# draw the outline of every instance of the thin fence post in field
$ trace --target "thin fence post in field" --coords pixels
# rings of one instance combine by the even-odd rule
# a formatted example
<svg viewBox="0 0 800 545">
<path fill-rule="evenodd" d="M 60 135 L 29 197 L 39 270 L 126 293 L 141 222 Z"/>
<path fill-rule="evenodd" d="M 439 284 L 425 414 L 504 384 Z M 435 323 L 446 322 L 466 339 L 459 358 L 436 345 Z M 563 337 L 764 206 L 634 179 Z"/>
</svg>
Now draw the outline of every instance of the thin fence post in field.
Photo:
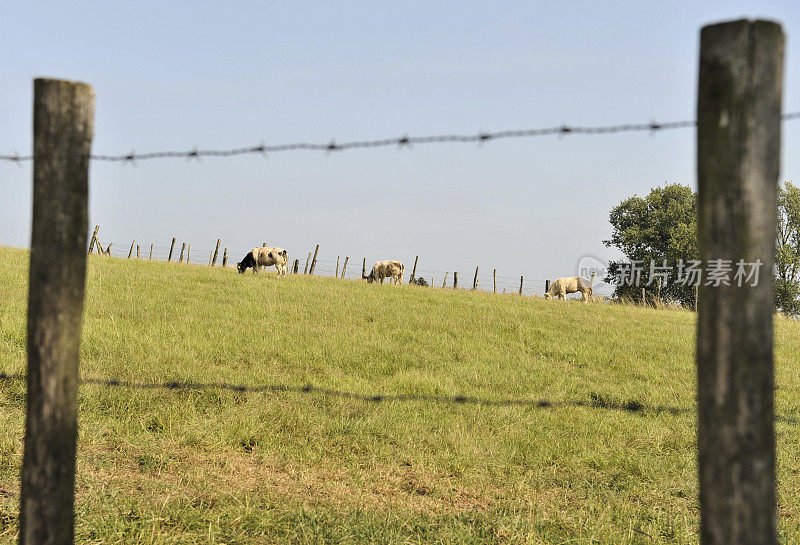
<svg viewBox="0 0 800 545">
<path fill-rule="evenodd" d="M 309 273 L 309 274 L 313 276 L 317 261 L 317 257 L 319 248 L 319 244 L 317 244 L 314 253 L 311 264 L 311 267 Z"/>
<path fill-rule="evenodd" d="M 87 266 L 88 196 L 88 176 L 94 118 L 94 92 L 90 85 L 51 79 L 36 79 L 34 83 L 33 132 L 33 205 L 27 324 L 27 406 L 21 483 L 19 544 L 23 545 L 54 544 L 70 544 L 74 542 L 74 494 L 77 435 L 77 397 L 79 353 Z"/>
<path fill-rule="evenodd" d="M 228 253 L 227 248 L 224 248 L 222 265 L 224 267 L 228 266 L 227 265 L 228 257 Z"/>
<path fill-rule="evenodd" d="M 221 243 L 221 239 L 218 239 L 213 253 L 213 257 L 211 262 L 211 266 L 215 266 L 218 258 L 218 251 Z"/>
<path fill-rule="evenodd" d="M 310 262 L 312 253 L 310 252 L 309 251 L 307 258 L 307 259 L 304 270 L 304 275 L 308 273 L 309 264 Z"/>
<path fill-rule="evenodd" d="M 697 311 L 699 310 L 698 302 L 699 303 L 698 297 L 699 287 L 699 282 L 695 284 L 694 295 L 694 310 Z"/>
<path fill-rule="evenodd" d="M 493 269 L 493 293 L 497 294 L 497 289 L 496 274 L 497 270 L 495 269 L 497 268 Z"/>
<path fill-rule="evenodd" d="M 149 260 L 152 260 L 153 252 L 153 248 L 154 246 L 151 242 L 150 249 Z"/>
<path fill-rule="evenodd" d="M 93 232 L 90 242 L 89 248 L 87 254 L 88 256 L 92 253 L 94 246 L 96 242 L 97 236 L 99 229 L 99 225 L 96 225 Z"/>
<path fill-rule="evenodd" d="M 106 255 L 110 256 L 111 254 L 111 248 L 113 244 L 114 243 L 109 243 L 107 247 L 106 248 Z"/>
<path fill-rule="evenodd" d="M 443 281 L 442 288 L 446 288 L 447 280 L 447 279 L 449 272 L 445 272 L 444 278 Z"/>
<path fill-rule="evenodd" d="M 211 251 L 210 254 L 208 264 L 208 266 L 212 266 L 213 253 L 215 252 Z"/>
<path fill-rule="evenodd" d="M 128 259 L 130 259 L 132 255 L 135 243 L 135 238 L 132 242 L 129 252 L 128 257 Z"/>
<path fill-rule="evenodd" d="M 299 258 L 297 259 L 295 259 L 293 270 L 293 274 L 298 274 L 299 270 Z"/>
<path fill-rule="evenodd" d="M 366 278 L 366 259 L 364 256 L 362 263 L 362 279 Z"/>
<path fill-rule="evenodd" d="M 140 245 L 137 244 L 136 249 L 136 256 L 137 260 L 140 259 Z"/>
<path fill-rule="evenodd" d="M 168 259 L 168 262 L 171 262 L 172 257 L 174 248 L 176 242 L 176 238 L 174 236 L 171 243 Z"/>
<path fill-rule="evenodd" d="M 698 460 L 700 517 L 700 541 L 704 544 L 777 544 L 774 407 L 773 328 L 773 272 L 777 219 L 777 186 L 780 163 L 784 36 L 779 23 L 741 20 L 705 26 L 701 30 L 697 111 L 698 235 L 700 260 L 707 266 L 714 260 L 730 260 L 733 270 L 760 271 L 758 279 L 734 276 L 728 285 L 701 285 L 700 290 L 704 305 L 697 318 Z"/>
<path fill-rule="evenodd" d="M 96 245 L 97 253 L 100 255 L 104 255 L 105 251 L 104 251 L 102 246 L 99 240 L 99 238 L 96 238 Z"/>
<path fill-rule="evenodd" d="M 520 278 L 520 282 L 519 295 L 523 295 L 523 282 L 524 278 L 522 275 Z"/>
<path fill-rule="evenodd" d="M 186 243 L 184 242 L 183 241 L 179 258 L 179 263 L 182 263 L 186 247 Z"/>
<path fill-rule="evenodd" d="M 418 261 L 418 254 L 415 258 L 414 264 L 412 270 L 411 277 L 409 281 L 409 284 L 414 284 L 415 282 L 417 265 Z"/>
<path fill-rule="evenodd" d="M 458 273 L 456 272 L 454 272 L 454 279 L 453 288 L 456 289 L 458 288 Z"/>
<path fill-rule="evenodd" d="M 478 286 L 478 279 L 479 265 L 476 269 L 473 282 L 473 291 L 477 290 Z"/>
<path fill-rule="evenodd" d="M 550 289 L 550 280 L 545 280 L 545 293 L 549 293 Z"/>
<path fill-rule="evenodd" d="M 191 243 L 187 244 L 187 264 L 191 263 L 190 262 L 191 248 Z"/>
<path fill-rule="evenodd" d="M 340 256 L 337 256 L 337 262 L 336 267 L 335 278 L 338 278 L 339 274 L 340 258 Z"/>
<path fill-rule="evenodd" d="M 349 257 L 350 256 L 346 256 L 344 261 L 341 275 L 341 279 L 343 279 L 345 278 L 346 268 L 348 263 Z"/>
<path fill-rule="evenodd" d="M 661 300 L 661 290 L 662 282 L 661 277 L 657 277 L 657 290 L 656 297 L 657 305 L 661 305 L 662 301 Z"/>
</svg>

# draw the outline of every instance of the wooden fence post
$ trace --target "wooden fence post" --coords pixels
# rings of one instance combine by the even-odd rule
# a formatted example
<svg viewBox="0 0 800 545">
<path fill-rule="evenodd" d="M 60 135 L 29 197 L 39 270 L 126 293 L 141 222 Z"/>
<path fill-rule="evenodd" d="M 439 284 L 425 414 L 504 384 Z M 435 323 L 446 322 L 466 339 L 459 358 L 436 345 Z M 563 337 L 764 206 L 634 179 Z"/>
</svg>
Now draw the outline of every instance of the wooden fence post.
<svg viewBox="0 0 800 545">
<path fill-rule="evenodd" d="M 140 259 L 140 245 L 137 245 L 136 248 L 136 256 L 137 260 Z"/>
<path fill-rule="evenodd" d="M 307 259 L 304 270 L 304 275 L 308 273 L 309 266 L 311 258 L 312 253 L 310 252 L 309 251 L 307 258 Z"/>
<path fill-rule="evenodd" d="M 309 274 L 313 276 L 315 268 L 317 261 L 317 257 L 319 248 L 319 244 L 317 244 L 314 253 Z"/>
<path fill-rule="evenodd" d="M 340 256 L 337 256 L 337 262 L 336 267 L 335 278 L 338 278 L 339 274 Z"/>
<path fill-rule="evenodd" d="M 186 243 L 184 242 L 183 241 L 179 259 L 179 263 L 181 263 L 183 262 L 183 258 L 186 247 Z"/>
<path fill-rule="evenodd" d="M 474 278 L 473 283 L 473 291 L 477 290 L 478 286 L 478 279 L 479 265 L 476 269 Z"/>
<path fill-rule="evenodd" d="M 211 250 L 209 257 L 208 265 L 211 266 L 212 266 L 212 261 L 214 252 L 212 251 Z"/>
<path fill-rule="evenodd" d="M 298 274 L 299 270 L 299 259 L 295 259 L 294 267 L 293 270 L 293 274 Z"/>
<path fill-rule="evenodd" d="M 132 242 L 129 252 L 128 257 L 129 260 L 131 258 L 135 243 L 135 238 Z"/>
<path fill-rule="evenodd" d="M 173 237 L 169 253 L 168 262 L 171 262 L 171 260 L 173 253 L 174 247 L 176 242 L 176 238 L 174 237 Z"/>
<path fill-rule="evenodd" d="M 523 276 L 520 277 L 520 282 L 519 295 L 522 295 L 523 293 Z"/>
<path fill-rule="evenodd" d="M 228 253 L 227 248 L 224 248 L 222 265 L 224 267 L 228 266 L 227 265 L 228 257 Z"/>
<path fill-rule="evenodd" d="M 446 288 L 447 279 L 449 272 L 446 272 L 444 276 L 442 287 L 442 288 Z"/>
<path fill-rule="evenodd" d="M 110 256 L 111 254 L 111 248 L 113 244 L 114 243 L 109 243 L 107 247 L 106 248 L 106 255 Z"/>
<path fill-rule="evenodd" d="M 697 341 L 698 405 L 698 455 L 701 544 L 777 544 L 775 469 L 773 336 L 773 271 L 777 218 L 777 182 L 780 163 L 781 107 L 784 37 L 781 26 L 773 22 L 741 20 L 706 26 L 701 30 L 697 114 L 698 225 L 700 258 L 707 267 L 714 260 L 729 260 L 735 272 L 741 264 L 757 263 L 760 273 L 757 282 L 731 279 L 730 285 L 701 285 L 704 307 L 699 311 Z"/>
<path fill-rule="evenodd" d="M 96 247 L 98 254 L 103 255 L 105 252 L 99 240 L 99 238 L 96 238 Z"/>
<path fill-rule="evenodd" d="M 363 280 L 366 276 L 366 259 L 364 256 L 362 263 L 362 278 Z"/>
<path fill-rule="evenodd" d="M 456 289 L 458 288 L 458 273 L 456 272 L 454 272 L 454 281 L 453 288 Z"/>
<path fill-rule="evenodd" d="M 74 540 L 74 493 L 77 432 L 77 398 L 79 353 L 87 264 L 86 244 L 88 225 L 88 175 L 94 117 L 94 92 L 88 84 L 37 78 L 34 82 L 33 134 L 33 205 L 27 326 L 27 407 L 21 485 L 19 543 L 23 545 L 54 544 L 71 544 Z"/>
<path fill-rule="evenodd" d="M 346 268 L 348 263 L 349 257 L 350 256 L 346 256 L 344 261 L 342 270 L 341 279 L 343 279 L 345 278 Z"/>
<path fill-rule="evenodd" d="M 409 279 L 409 284 L 414 284 L 415 282 L 416 275 L 416 271 L 418 260 L 418 256 L 415 256 L 415 259 L 412 271 L 410 281 Z"/>
<path fill-rule="evenodd" d="M 545 293 L 548 293 L 550 289 L 550 280 L 545 280 Z"/>
<path fill-rule="evenodd" d="M 99 229 L 99 225 L 96 225 L 93 232 L 88 250 L 87 255 L 90 255 L 92 253 L 97 237 L 97 236 Z"/>
<path fill-rule="evenodd" d="M 153 246 L 154 246 L 151 242 L 150 251 L 149 260 L 152 260 L 153 250 Z"/>
<path fill-rule="evenodd" d="M 221 243 L 221 239 L 218 239 L 216 245 L 215 249 L 213 253 L 213 258 L 211 262 L 211 266 L 215 266 L 217 261 L 218 255 L 218 251 Z"/>
<path fill-rule="evenodd" d="M 496 273 L 496 267 L 493 271 L 493 293 L 497 293 Z"/>
<path fill-rule="evenodd" d="M 187 264 L 191 263 L 190 262 L 191 244 L 187 244 Z"/>
</svg>

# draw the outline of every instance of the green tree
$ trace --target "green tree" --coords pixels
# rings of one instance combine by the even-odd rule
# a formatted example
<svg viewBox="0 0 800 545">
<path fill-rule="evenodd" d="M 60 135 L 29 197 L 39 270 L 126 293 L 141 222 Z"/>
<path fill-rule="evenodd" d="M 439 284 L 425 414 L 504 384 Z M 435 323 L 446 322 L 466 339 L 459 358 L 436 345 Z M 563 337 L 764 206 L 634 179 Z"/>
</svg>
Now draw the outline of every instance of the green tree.
<svg viewBox="0 0 800 545">
<path fill-rule="evenodd" d="M 793 315 L 800 315 L 800 188 L 786 181 L 783 187 L 778 187 L 778 218 L 775 263 L 775 306 L 786 314 Z"/>
<path fill-rule="evenodd" d="M 616 284 L 614 296 L 618 298 L 639 298 L 643 286 L 650 295 L 656 292 L 656 282 L 650 283 L 650 262 L 662 267 L 665 261 L 672 275 L 661 287 L 662 300 L 676 302 L 686 306 L 694 306 L 694 288 L 677 282 L 675 276 L 680 261 L 686 262 L 697 259 L 697 195 L 688 187 L 677 184 L 667 184 L 662 187 L 656 187 L 644 198 L 635 195 L 625 200 L 611 210 L 609 220 L 613 229 L 611 239 L 602 241 L 606 247 L 617 247 L 626 257 L 625 261 L 610 261 L 606 281 Z M 641 279 L 638 286 L 622 285 L 618 281 L 622 265 L 631 262 L 642 262 Z"/>
</svg>

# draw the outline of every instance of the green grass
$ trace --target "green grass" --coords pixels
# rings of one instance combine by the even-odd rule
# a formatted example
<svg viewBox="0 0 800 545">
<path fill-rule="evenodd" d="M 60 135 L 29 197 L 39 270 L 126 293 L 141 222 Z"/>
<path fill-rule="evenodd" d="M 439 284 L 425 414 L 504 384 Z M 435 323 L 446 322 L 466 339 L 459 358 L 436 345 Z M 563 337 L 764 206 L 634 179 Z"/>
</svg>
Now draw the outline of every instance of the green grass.
<svg viewBox="0 0 800 545">
<path fill-rule="evenodd" d="M 148 389 L 82 385 L 79 394 L 80 428 L 77 485 L 76 541 L 87 543 L 696 543 L 698 522 L 695 447 L 694 314 L 617 305 L 595 305 L 429 288 L 381 286 L 324 278 L 237 275 L 230 269 L 90 257 L 81 365 L 83 378 L 109 378 L 152 384 L 179 381 L 299 387 L 288 391 Z M 800 417 L 800 380 L 792 357 L 800 350 L 800 325 L 780 319 L 777 323 L 777 394 L 781 541 L 800 542 L 800 439 L 796 419 Z M 15 541 L 24 418 L 24 382 L 0 380 L 0 543 Z M 0 248 L 0 371 L 24 373 L 28 253 Z M 305 385 L 363 394 L 412 394 L 433 399 L 368 401 L 298 389 Z M 441 400 L 455 395 L 490 401 L 516 399 L 533 403 L 498 406 Z"/>
</svg>

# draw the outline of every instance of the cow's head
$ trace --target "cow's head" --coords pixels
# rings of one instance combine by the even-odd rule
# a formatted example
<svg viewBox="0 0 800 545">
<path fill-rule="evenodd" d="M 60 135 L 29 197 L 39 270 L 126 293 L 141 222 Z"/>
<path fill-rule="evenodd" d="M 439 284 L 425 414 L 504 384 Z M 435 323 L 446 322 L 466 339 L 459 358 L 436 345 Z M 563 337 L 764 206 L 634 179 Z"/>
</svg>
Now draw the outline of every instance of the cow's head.
<svg viewBox="0 0 800 545">
<path fill-rule="evenodd" d="M 251 250 L 245 257 L 242 261 L 237 263 L 237 269 L 240 274 L 245 274 L 247 267 L 255 267 L 255 259 Z"/>
<path fill-rule="evenodd" d="M 552 295 L 549 293 L 545 293 L 544 298 L 548 300 L 552 298 Z"/>
<path fill-rule="evenodd" d="M 366 280 L 368 284 L 370 284 L 376 280 L 375 275 L 374 277 L 374 272 L 372 272 L 368 275 L 362 275 L 362 279 L 364 279 Z"/>
</svg>

